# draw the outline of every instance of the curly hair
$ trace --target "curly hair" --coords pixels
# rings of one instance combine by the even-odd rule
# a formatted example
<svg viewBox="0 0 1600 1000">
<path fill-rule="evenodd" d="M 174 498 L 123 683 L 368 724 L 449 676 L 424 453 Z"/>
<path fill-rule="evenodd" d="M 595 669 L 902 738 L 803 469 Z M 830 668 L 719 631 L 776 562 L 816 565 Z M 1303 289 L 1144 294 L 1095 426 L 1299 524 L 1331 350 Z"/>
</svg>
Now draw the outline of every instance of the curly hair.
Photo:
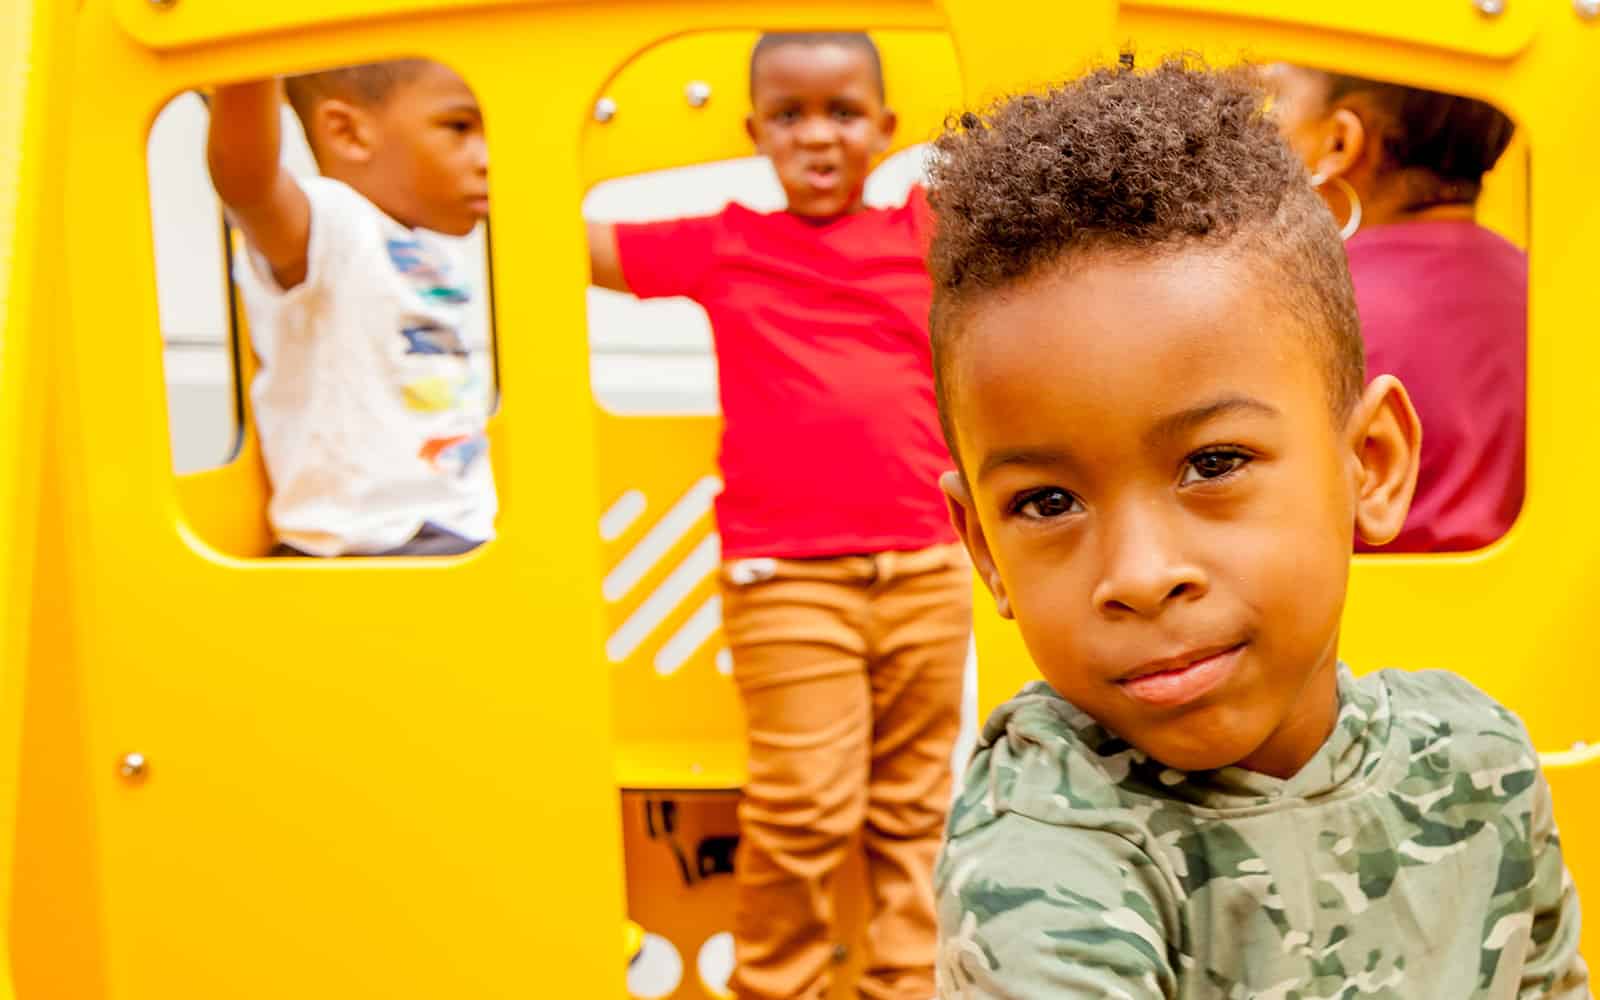
<svg viewBox="0 0 1600 1000">
<path fill-rule="evenodd" d="M 1317 342 L 1327 376 L 1331 406 L 1340 419 L 1353 406 L 1364 385 L 1364 351 L 1339 229 L 1265 110 L 1265 98 L 1254 71 L 1244 68 L 1209 70 L 1193 57 L 1173 57 L 1150 70 L 1136 71 L 1128 59 L 1040 93 L 1010 97 L 983 114 L 967 112 L 950 121 L 935 145 L 929 195 L 937 221 L 928 263 L 935 287 L 930 323 L 941 417 L 953 456 L 957 452 L 950 422 L 950 360 L 968 309 L 988 295 L 1026 282 L 1042 273 L 1102 255 L 1154 256 L 1205 248 L 1244 259 L 1265 278 L 1261 283 Z"/>
</svg>

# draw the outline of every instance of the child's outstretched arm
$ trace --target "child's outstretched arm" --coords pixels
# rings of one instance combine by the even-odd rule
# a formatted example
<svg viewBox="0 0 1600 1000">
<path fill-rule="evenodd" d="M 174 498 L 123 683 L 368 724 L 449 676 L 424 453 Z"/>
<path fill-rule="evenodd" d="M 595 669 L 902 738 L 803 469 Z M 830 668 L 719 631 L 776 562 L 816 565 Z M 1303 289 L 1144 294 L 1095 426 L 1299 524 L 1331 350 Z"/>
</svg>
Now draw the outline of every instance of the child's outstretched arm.
<svg viewBox="0 0 1600 1000">
<path fill-rule="evenodd" d="M 587 227 L 592 284 L 615 291 L 632 292 L 622 269 L 614 224 L 589 221 Z"/>
<path fill-rule="evenodd" d="M 306 194 L 281 163 L 281 84 L 275 79 L 218 87 L 212 99 L 207 153 L 210 175 L 218 195 L 253 247 L 264 257 L 281 289 L 293 288 L 306 278 L 311 211 Z"/>
</svg>

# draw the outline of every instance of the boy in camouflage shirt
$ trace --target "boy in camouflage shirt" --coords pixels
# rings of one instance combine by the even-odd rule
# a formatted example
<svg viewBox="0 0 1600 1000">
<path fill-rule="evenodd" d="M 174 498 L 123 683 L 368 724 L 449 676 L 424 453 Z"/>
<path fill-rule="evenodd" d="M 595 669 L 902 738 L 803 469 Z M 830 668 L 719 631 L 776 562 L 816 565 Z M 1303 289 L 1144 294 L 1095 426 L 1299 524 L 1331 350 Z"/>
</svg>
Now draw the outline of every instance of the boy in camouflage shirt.
<svg viewBox="0 0 1600 1000">
<path fill-rule="evenodd" d="M 1400 530 L 1416 479 L 1420 430 L 1403 386 L 1385 373 L 1369 382 L 1337 226 L 1276 133 L 1250 76 L 1170 62 L 1146 73 L 1114 68 L 964 120 L 939 141 L 931 195 L 937 214 L 932 329 L 942 417 L 959 470 L 944 479 L 956 522 L 1003 615 L 1014 618 L 1043 677 L 990 718 L 952 815 L 936 879 L 941 926 L 940 995 L 946 998 L 1422 998 L 1589 997 L 1576 898 L 1561 856 L 1547 787 L 1525 730 L 1510 713 L 1452 674 L 1386 671 L 1357 680 L 1335 657 L 1353 535 L 1380 544 Z"/>
</svg>

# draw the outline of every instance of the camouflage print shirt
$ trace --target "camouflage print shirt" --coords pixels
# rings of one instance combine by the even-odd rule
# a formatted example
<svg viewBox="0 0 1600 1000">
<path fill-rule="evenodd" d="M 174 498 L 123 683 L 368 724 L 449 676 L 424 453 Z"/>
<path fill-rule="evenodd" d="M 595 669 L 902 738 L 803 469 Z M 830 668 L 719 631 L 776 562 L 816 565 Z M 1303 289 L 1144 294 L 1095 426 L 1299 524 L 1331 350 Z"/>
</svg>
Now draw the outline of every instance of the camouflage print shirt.
<svg viewBox="0 0 1600 1000">
<path fill-rule="evenodd" d="M 940 919 L 939 994 L 943 1000 L 1092 998 L 1272 1000 L 1372 997 L 1402 1000 L 1533 997 L 1588 998 L 1588 979 L 1578 948 L 1579 908 L 1553 823 L 1549 793 L 1527 734 L 1514 716 L 1453 674 L 1387 671 L 1357 680 L 1340 667 L 1341 712 L 1333 734 L 1301 772 L 1285 781 L 1235 768 L 1188 773 L 1168 769 L 1099 726 L 1041 682 L 1030 685 L 989 719 L 953 810 L 936 879 Z"/>
</svg>

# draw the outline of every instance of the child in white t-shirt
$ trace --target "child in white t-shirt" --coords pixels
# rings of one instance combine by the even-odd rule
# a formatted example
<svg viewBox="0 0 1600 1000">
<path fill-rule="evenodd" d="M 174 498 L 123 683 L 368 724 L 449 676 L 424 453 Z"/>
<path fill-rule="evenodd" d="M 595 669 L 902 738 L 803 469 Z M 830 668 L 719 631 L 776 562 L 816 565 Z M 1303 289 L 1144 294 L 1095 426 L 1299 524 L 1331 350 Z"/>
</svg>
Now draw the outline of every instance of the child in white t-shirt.
<svg viewBox="0 0 1600 1000">
<path fill-rule="evenodd" d="M 462 327 L 471 293 L 447 236 L 467 236 L 487 213 L 487 157 L 480 109 L 468 86 L 448 68 L 426 60 L 403 60 L 340 69 L 288 79 L 221 86 L 213 99 L 207 159 L 216 190 L 249 244 L 248 263 L 236 269 L 260 366 L 252 387 L 252 402 L 272 492 L 268 513 L 281 555 L 455 555 L 492 538 L 496 499 L 485 434 L 487 392 L 470 364 Z M 283 90 L 299 116 L 322 176 L 298 181 L 280 163 L 280 109 Z"/>
</svg>

